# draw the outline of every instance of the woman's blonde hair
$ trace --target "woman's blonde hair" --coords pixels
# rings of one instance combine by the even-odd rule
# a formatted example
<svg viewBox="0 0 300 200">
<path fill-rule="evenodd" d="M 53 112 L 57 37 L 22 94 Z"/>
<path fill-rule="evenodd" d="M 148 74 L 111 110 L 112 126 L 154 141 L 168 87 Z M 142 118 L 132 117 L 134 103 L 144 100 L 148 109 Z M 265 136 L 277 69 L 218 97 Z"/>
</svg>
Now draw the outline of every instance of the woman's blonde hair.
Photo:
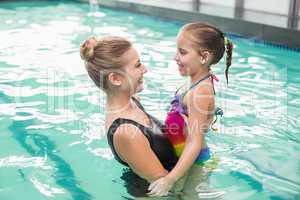
<svg viewBox="0 0 300 200">
<path fill-rule="evenodd" d="M 100 38 L 92 37 L 86 40 L 80 47 L 80 54 L 81 58 L 85 61 L 85 66 L 90 77 L 98 87 L 105 91 L 109 91 L 109 84 L 107 79 L 109 73 L 122 68 L 126 64 L 122 58 L 122 57 L 133 45 L 127 40 L 125 38 L 113 36 L 108 36 Z"/>
</svg>

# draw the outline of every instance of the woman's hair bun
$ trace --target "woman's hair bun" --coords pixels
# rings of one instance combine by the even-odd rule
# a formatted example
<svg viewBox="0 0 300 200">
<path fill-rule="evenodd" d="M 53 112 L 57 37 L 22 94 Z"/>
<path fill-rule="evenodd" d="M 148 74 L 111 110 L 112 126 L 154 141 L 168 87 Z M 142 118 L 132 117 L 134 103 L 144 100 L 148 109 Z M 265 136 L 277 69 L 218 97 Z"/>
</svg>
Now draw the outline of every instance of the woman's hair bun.
<svg viewBox="0 0 300 200">
<path fill-rule="evenodd" d="M 94 51 L 96 44 L 97 46 L 97 41 L 95 37 L 92 37 L 88 39 L 80 46 L 80 55 L 83 60 L 88 61 L 88 62 L 92 60 L 94 56 Z"/>
</svg>

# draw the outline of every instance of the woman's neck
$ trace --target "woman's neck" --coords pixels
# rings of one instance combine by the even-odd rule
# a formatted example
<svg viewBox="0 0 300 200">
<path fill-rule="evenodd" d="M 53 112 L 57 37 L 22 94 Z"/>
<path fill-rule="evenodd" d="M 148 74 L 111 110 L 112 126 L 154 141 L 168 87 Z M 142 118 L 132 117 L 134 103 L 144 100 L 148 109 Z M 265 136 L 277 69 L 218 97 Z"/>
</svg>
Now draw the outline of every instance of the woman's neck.
<svg viewBox="0 0 300 200">
<path fill-rule="evenodd" d="M 120 93 L 109 94 L 107 95 L 106 110 L 107 114 L 121 114 L 121 113 L 130 111 L 134 106 L 132 103 L 130 94 L 124 93 L 118 92 Z"/>
</svg>

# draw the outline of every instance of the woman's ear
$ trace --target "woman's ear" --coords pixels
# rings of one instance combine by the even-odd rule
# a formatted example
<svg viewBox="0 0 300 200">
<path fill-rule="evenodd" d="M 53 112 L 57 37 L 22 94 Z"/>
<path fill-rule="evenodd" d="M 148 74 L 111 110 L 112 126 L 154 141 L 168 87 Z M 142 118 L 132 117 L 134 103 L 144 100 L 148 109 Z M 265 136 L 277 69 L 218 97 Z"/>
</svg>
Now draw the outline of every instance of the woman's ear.
<svg viewBox="0 0 300 200">
<path fill-rule="evenodd" d="M 122 82 L 122 79 L 120 74 L 113 72 L 111 72 L 108 76 L 108 81 L 114 86 L 121 86 Z"/>
</svg>

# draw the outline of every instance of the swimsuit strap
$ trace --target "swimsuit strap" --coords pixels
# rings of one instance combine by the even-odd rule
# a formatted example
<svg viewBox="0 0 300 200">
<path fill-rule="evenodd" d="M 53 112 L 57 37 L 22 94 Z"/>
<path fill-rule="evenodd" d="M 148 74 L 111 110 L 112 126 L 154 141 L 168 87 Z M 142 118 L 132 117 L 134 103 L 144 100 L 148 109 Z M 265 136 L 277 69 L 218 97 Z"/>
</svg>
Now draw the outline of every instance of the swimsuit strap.
<svg viewBox="0 0 300 200">
<path fill-rule="evenodd" d="M 184 97 L 188 92 L 189 91 L 196 87 L 198 84 L 210 77 L 211 77 L 215 76 L 214 75 L 210 73 L 204 77 L 200 79 L 195 83 L 190 86 L 189 89 L 184 92 L 180 95 L 181 97 L 179 98 L 183 99 Z M 213 80 L 214 78 L 211 79 Z"/>
<path fill-rule="evenodd" d="M 218 83 L 219 80 L 215 75 L 210 73 L 211 80 L 212 86 L 213 84 L 213 89 L 215 95 L 214 81 L 217 81 Z"/>
<path fill-rule="evenodd" d="M 151 149 L 153 145 L 153 141 L 152 138 L 145 130 L 147 127 L 137 122 L 130 119 L 122 118 L 117 118 L 116 121 L 115 119 L 109 128 L 109 129 L 107 133 L 107 139 L 110 147 L 114 155 L 116 160 L 120 162 L 122 164 L 128 166 L 128 164 L 121 159 L 118 155 L 114 147 L 114 145 L 113 138 L 116 131 L 122 124 L 129 124 L 133 125 L 138 128 L 139 128 L 142 133 L 148 140 L 150 144 Z"/>
<path fill-rule="evenodd" d="M 195 83 L 191 85 L 188 91 L 194 88 L 201 82 L 205 80 L 211 76 L 210 72 L 209 74 L 199 80 Z"/>
<path fill-rule="evenodd" d="M 140 100 L 138 100 L 134 97 L 132 96 L 131 98 L 140 109 L 144 112 L 145 112 L 145 109 L 144 108 L 139 101 Z M 148 115 L 147 112 L 146 114 Z"/>
<path fill-rule="evenodd" d="M 181 88 L 183 88 L 184 85 L 182 85 L 176 90 L 175 95 L 178 93 Z"/>
</svg>

